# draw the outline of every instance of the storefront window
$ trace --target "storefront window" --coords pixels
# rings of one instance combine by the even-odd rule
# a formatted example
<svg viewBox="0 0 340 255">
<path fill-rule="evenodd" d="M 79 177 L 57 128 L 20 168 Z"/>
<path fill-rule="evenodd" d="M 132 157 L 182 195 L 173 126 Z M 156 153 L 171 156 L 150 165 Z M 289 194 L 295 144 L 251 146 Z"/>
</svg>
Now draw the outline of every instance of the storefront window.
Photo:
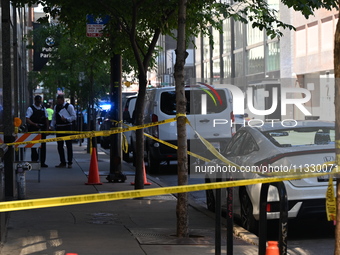
<svg viewBox="0 0 340 255">
<path fill-rule="evenodd" d="M 274 43 L 269 43 L 267 49 L 268 49 L 267 56 L 267 71 L 275 71 L 280 69 L 280 50 L 279 43 L 277 42 L 272 42 Z"/>
<path fill-rule="evenodd" d="M 262 46 L 258 46 L 260 47 L 253 48 L 247 51 L 247 60 L 248 74 L 254 74 L 264 72 L 264 47 Z"/>
</svg>

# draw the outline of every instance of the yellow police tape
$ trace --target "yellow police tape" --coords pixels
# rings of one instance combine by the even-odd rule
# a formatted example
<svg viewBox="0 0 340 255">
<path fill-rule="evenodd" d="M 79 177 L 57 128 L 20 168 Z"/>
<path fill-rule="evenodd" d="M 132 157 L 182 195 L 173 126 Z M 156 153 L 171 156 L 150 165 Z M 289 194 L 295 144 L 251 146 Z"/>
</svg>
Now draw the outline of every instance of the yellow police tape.
<svg viewBox="0 0 340 255">
<path fill-rule="evenodd" d="M 329 178 L 329 182 L 326 194 L 326 210 L 327 220 L 330 221 L 335 221 L 336 219 L 336 199 L 334 194 L 333 177 L 334 176 L 330 176 Z"/>
<path fill-rule="evenodd" d="M 72 135 L 55 138 L 45 139 L 32 141 L 13 143 L 8 143 L 7 146 L 13 145 L 60 141 L 78 139 L 89 138 L 99 136 L 106 136 L 144 128 L 159 125 L 176 121 L 178 117 L 186 117 L 186 114 L 179 114 L 174 118 L 165 120 L 131 127 L 127 126 L 127 128 L 116 127 L 109 131 L 90 131 L 86 132 L 72 131 L 43 131 L 38 133 L 48 133 L 71 134 L 75 133 L 79 135 Z M 291 169 L 287 172 L 274 172 L 262 173 L 263 175 L 270 176 L 274 176 L 272 181 L 279 181 L 286 180 L 289 173 L 296 179 L 321 176 L 331 174 L 326 172 L 319 173 L 309 166 L 302 168 L 298 170 L 300 171 L 296 173 L 296 169 Z M 225 164 L 236 167 L 236 169 L 240 169 L 240 167 L 227 159 L 216 150 L 214 146 L 200 135 L 192 126 L 188 119 L 186 119 L 187 124 L 191 127 L 204 145 L 214 156 Z M 335 204 L 333 180 L 330 177 L 326 196 L 327 214 L 328 219 L 331 220 L 335 217 Z M 143 134 L 148 137 L 175 149 L 179 147 L 161 140 L 145 133 Z M 337 174 L 338 169 L 334 162 L 326 162 L 321 165 L 333 165 L 332 172 Z M 189 151 L 188 154 L 204 161 L 209 162 L 210 160 Z M 261 179 L 248 181 L 248 184 L 238 185 L 240 186 L 261 183 Z M 124 151 L 127 152 L 127 142 L 125 138 L 124 146 L 125 142 Z M 336 146 L 340 147 L 340 142 L 336 140 Z M 190 192 L 188 191 L 178 191 L 175 193 L 184 192 Z M 118 124 L 122 122 L 114 121 Z M 200 190 L 207 189 L 202 187 Z M 279 178 L 276 176 L 282 176 Z"/>
<path fill-rule="evenodd" d="M 65 206 L 72 205 L 90 203 L 110 201 L 136 198 L 168 194 L 189 192 L 212 189 L 218 189 L 250 185 L 260 183 L 267 183 L 304 178 L 326 175 L 326 173 L 318 174 L 308 174 L 296 176 L 287 176 L 283 178 L 272 177 L 255 179 L 230 181 L 201 184 L 165 187 L 159 188 L 146 189 L 129 191 L 123 191 L 103 193 L 97 194 L 99 193 L 89 194 L 58 197 L 35 199 L 30 199 L 22 201 L 16 201 L 0 202 L 0 212 L 4 212 L 51 207 Z"/>
<path fill-rule="evenodd" d="M 19 142 L 7 143 L 8 146 L 15 145 L 26 144 L 45 143 L 59 141 L 71 140 L 87 138 L 95 137 L 100 136 L 107 136 L 124 132 L 136 130 L 159 125 L 167 123 L 174 122 L 178 119 L 176 118 L 173 118 L 165 120 L 136 126 L 134 126 L 127 128 L 122 128 L 110 130 L 100 131 L 89 131 L 85 132 L 73 131 L 49 131 L 31 132 L 34 133 L 59 134 L 63 134 L 82 133 L 78 135 L 73 135 L 65 136 L 54 138 L 50 138 L 38 140 L 31 141 Z"/>
</svg>

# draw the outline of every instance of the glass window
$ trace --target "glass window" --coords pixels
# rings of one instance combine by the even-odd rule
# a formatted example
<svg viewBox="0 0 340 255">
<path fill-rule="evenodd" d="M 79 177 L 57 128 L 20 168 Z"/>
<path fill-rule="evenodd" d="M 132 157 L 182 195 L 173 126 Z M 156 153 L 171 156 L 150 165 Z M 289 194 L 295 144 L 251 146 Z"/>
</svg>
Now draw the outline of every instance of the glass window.
<svg viewBox="0 0 340 255">
<path fill-rule="evenodd" d="M 212 56 L 215 57 L 220 56 L 220 33 L 217 29 L 213 29 L 213 49 Z"/>
<path fill-rule="evenodd" d="M 279 147 L 284 147 L 305 146 L 316 145 L 335 144 L 335 132 L 334 128 L 307 127 L 305 128 L 299 128 L 283 130 L 277 130 L 268 132 L 264 132 L 264 135 L 274 144 Z"/>
<path fill-rule="evenodd" d="M 317 22 L 315 22 L 310 25 L 308 25 L 307 35 L 308 37 L 307 41 L 308 47 L 308 54 L 313 54 L 318 52 L 318 46 L 319 48 L 318 40 L 319 36 L 318 35 L 318 27 Z"/>
<path fill-rule="evenodd" d="M 243 23 L 236 21 L 234 24 L 235 36 L 234 41 L 235 39 L 235 49 L 239 49 L 244 47 L 243 44 L 244 40 L 243 35 L 244 34 L 243 27 Z"/>
<path fill-rule="evenodd" d="M 243 131 L 239 131 L 241 132 L 237 132 L 227 147 L 225 153 L 223 153 L 226 157 L 231 156 L 235 156 L 239 155 L 240 150 L 243 142 L 246 136 L 246 133 Z"/>
<path fill-rule="evenodd" d="M 295 37 L 296 43 L 295 41 L 296 49 L 296 57 L 306 56 L 306 30 L 304 26 L 299 28 L 296 29 Z"/>
<path fill-rule="evenodd" d="M 215 59 L 213 62 L 213 79 L 214 81 L 218 81 L 221 77 L 220 76 L 220 72 L 221 68 L 220 67 L 220 59 Z"/>
<path fill-rule="evenodd" d="M 208 79 L 211 78 L 210 63 L 211 62 L 204 62 L 203 65 L 204 74 L 203 77 Z"/>
<path fill-rule="evenodd" d="M 231 64 L 231 57 L 229 56 L 225 56 L 227 57 L 223 57 L 223 72 L 224 78 L 228 78 L 231 77 L 231 70 L 232 72 L 231 67 L 232 69 Z"/>
<path fill-rule="evenodd" d="M 249 133 L 247 133 L 243 143 L 242 148 L 239 153 L 241 155 L 247 155 L 254 151 L 258 150 L 258 147 L 253 138 Z"/>
<path fill-rule="evenodd" d="M 231 30 L 230 19 L 227 19 L 223 21 L 223 54 L 230 54 L 231 52 Z"/>
<path fill-rule="evenodd" d="M 203 39 L 203 60 L 209 60 L 211 58 L 210 55 L 210 48 L 209 39 L 206 35 Z"/>
<path fill-rule="evenodd" d="M 195 38 L 195 44 L 198 50 L 195 50 L 195 62 L 198 64 L 202 61 L 201 48 L 202 50 L 201 39 L 202 38 Z"/>
<path fill-rule="evenodd" d="M 254 74 L 264 72 L 264 47 L 262 46 L 258 46 L 260 47 L 253 48 L 247 51 L 247 60 L 248 74 Z"/>
<path fill-rule="evenodd" d="M 252 25 L 252 23 L 248 23 L 247 26 L 247 45 L 249 46 L 254 44 L 263 42 L 264 38 L 263 35 L 263 31 L 261 31 L 257 28 L 253 28 Z"/>
<path fill-rule="evenodd" d="M 206 101 L 206 114 L 210 114 L 219 113 L 223 111 L 227 108 L 227 103 L 225 99 L 226 98 L 225 91 L 220 89 L 215 90 L 217 95 L 208 89 L 200 90 L 202 89 L 193 89 L 187 90 L 185 92 L 187 103 L 187 107 L 186 105 L 187 110 L 186 114 L 202 114 L 202 103 Z M 168 115 L 176 115 L 176 95 L 175 91 L 169 91 L 161 93 L 161 102 L 160 107 L 161 111 Z M 217 99 L 220 98 L 221 100 Z"/>
<path fill-rule="evenodd" d="M 275 71 L 280 69 L 280 49 L 279 42 L 272 42 L 274 43 L 269 43 L 267 49 L 267 71 Z"/>
<path fill-rule="evenodd" d="M 321 51 L 324 51 L 333 50 L 334 32 L 333 25 L 333 21 L 331 16 L 330 18 L 323 20 L 321 26 Z"/>
<path fill-rule="evenodd" d="M 197 63 L 195 67 L 196 69 L 196 77 L 197 79 L 202 78 L 202 71 L 201 67 L 202 67 L 200 63 Z"/>
<path fill-rule="evenodd" d="M 244 73 L 244 65 L 243 56 L 243 52 L 239 52 L 235 53 L 235 77 L 243 77 Z"/>
</svg>

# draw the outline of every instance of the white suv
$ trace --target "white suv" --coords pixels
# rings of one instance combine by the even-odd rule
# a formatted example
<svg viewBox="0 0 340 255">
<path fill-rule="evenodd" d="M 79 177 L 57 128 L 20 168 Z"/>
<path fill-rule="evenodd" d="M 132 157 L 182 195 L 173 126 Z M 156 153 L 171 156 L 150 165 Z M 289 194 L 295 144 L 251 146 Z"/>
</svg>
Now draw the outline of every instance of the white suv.
<svg viewBox="0 0 340 255">
<path fill-rule="evenodd" d="M 194 129 L 203 137 L 212 143 L 216 148 L 221 150 L 225 148 L 232 136 L 231 120 L 233 115 L 232 108 L 232 96 L 230 92 L 222 86 L 215 88 L 197 85 L 193 86 L 188 86 L 184 89 L 187 101 L 187 117 Z M 156 88 L 147 90 L 145 99 L 144 122 L 145 124 L 164 120 L 176 117 L 176 100 L 175 87 L 164 87 L 162 88 Z M 147 156 L 148 170 L 151 174 L 159 171 L 160 163 L 163 161 L 169 162 L 177 159 L 177 151 L 168 146 L 146 137 L 145 142 L 145 151 Z M 177 129 L 176 122 L 173 122 L 144 129 L 144 132 L 172 144 L 177 145 Z M 208 156 L 209 152 L 201 142 L 192 128 L 188 124 L 187 128 L 188 150 L 203 156 Z M 135 139 L 133 136 L 133 144 Z"/>
</svg>

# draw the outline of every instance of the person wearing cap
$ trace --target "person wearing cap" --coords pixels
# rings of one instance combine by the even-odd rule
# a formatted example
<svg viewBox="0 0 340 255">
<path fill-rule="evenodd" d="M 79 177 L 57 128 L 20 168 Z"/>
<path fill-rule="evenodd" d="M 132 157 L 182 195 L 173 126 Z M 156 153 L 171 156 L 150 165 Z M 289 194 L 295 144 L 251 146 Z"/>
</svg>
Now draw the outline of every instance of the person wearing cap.
<svg viewBox="0 0 340 255">
<path fill-rule="evenodd" d="M 72 122 L 76 120 L 76 113 L 72 104 L 66 103 L 63 95 L 57 95 L 57 102 L 54 108 L 54 112 L 52 117 L 51 128 L 52 130 L 54 126 L 56 131 L 72 131 Z M 64 140 L 60 141 L 57 141 L 57 147 L 60 160 L 60 164 L 54 167 L 61 168 L 72 168 L 73 159 L 73 155 L 72 140 L 65 140 L 67 151 L 67 163 L 66 161 L 64 149 Z M 66 133 L 61 134 L 57 134 L 56 137 L 61 137 L 71 135 Z"/>
<path fill-rule="evenodd" d="M 26 121 L 28 128 L 28 132 L 47 131 L 48 126 L 49 128 L 48 115 L 46 109 L 43 105 L 42 102 L 42 98 L 40 95 L 36 95 L 34 99 L 34 104 L 33 104 L 27 108 L 26 115 Z M 31 159 L 32 161 L 36 161 L 40 160 L 41 167 L 47 167 L 49 166 L 45 164 L 46 156 L 46 143 L 41 143 L 40 154 L 40 158 L 38 152 L 36 148 L 31 148 Z M 46 139 L 46 134 L 42 133 L 41 136 L 42 139 Z"/>
</svg>

